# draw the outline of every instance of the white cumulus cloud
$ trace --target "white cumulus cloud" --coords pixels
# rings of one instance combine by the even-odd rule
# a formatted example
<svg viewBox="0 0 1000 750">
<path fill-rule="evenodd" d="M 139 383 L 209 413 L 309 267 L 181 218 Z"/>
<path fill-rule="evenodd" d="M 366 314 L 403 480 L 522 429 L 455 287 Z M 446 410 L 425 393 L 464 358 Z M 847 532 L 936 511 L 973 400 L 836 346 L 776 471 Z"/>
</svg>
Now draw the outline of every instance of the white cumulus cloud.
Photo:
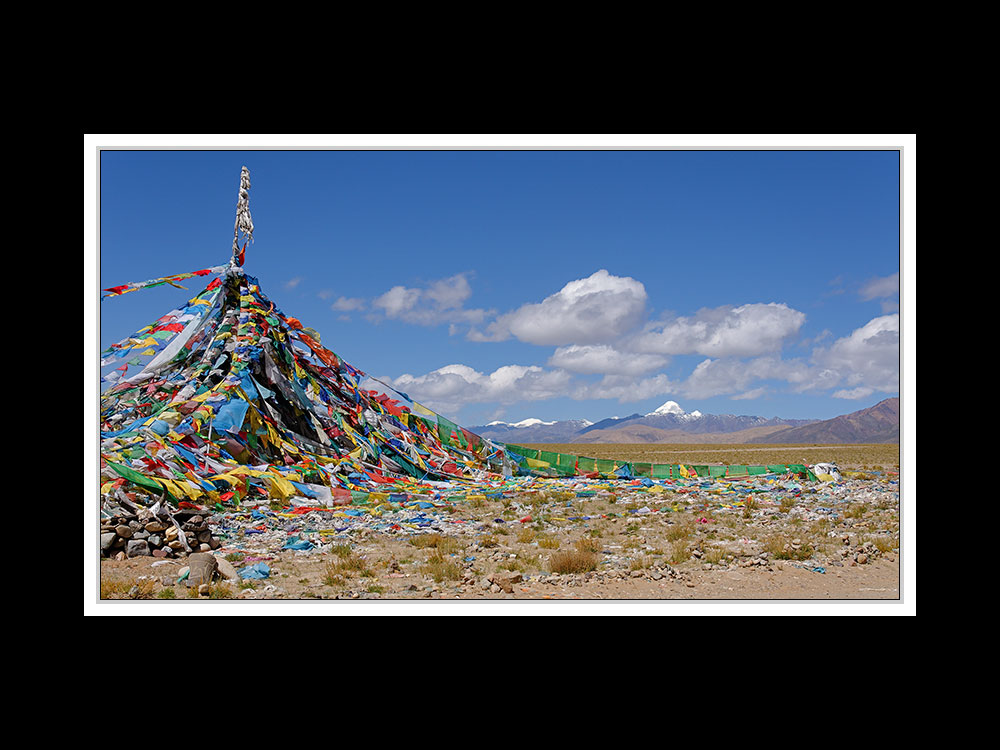
<svg viewBox="0 0 1000 750">
<path fill-rule="evenodd" d="M 900 332 L 899 328 L 900 316 L 896 313 L 875 318 L 845 337 L 838 339 L 830 347 L 815 349 L 811 360 L 817 365 L 837 373 L 848 390 L 839 391 L 841 398 L 861 398 L 860 388 L 869 388 L 873 391 L 892 392 L 898 391 L 899 385 Z"/>
<path fill-rule="evenodd" d="M 548 365 L 579 373 L 586 373 L 642 375 L 664 367 L 670 359 L 662 355 L 626 352 L 619 351 L 609 345 L 571 345 L 556 349 L 548 361 Z"/>
<path fill-rule="evenodd" d="M 861 399 L 876 391 L 896 392 L 899 386 L 899 315 L 894 314 L 875 318 L 849 335 L 836 340 L 828 347 L 815 348 L 809 361 L 768 356 L 745 359 L 730 357 L 702 360 L 679 387 L 679 391 L 689 398 L 704 398 L 725 395 L 735 398 L 754 398 L 763 392 L 760 381 L 784 381 L 793 392 L 824 391 L 839 388 L 832 396 L 845 399 Z"/>
<path fill-rule="evenodd" d="M 460 273 L 451 277 L 434 281 L 423 287 L 409 287 L 398 285 L 372 300 L 372 308 L 388 318 L 419 325 L 430 326 L 446 323 L 458 323 L 479 324 L 491 312 L 483 309 L 467 309 L 462 306 L 473 293 L 466 273 Z"/>
<path fill-rule="evenodd" d="M 477 341 L 502 341 L 512 336 L 522 341 L 538 345 L 596 344 L 609 342 L 639 326 L 645 315 L 647 295 L 644 285 L 633 278 L 615 276 L 602 269 L 588 277 L 569 282 L 562 289 L 538 303 L 526 304 L 497 318 L 482 332 L 475 330 L 469 333 L 469 339 Z"/>
<path fill-rule="evenodd" d="M 812 367 L 807 363 L 797 359 L 786 360 L 773 356 L 764 356 L 747 360 L 736 358 L 707 359 L 698 364 L 681 386 L 681 391 L 687 396 L 693 398 L 706 398 L 723 395 L 739 400 L 757 398 L 765 392 L 763 386 L 749 387 L 759 381 L 768 380 L 786 381 L 799 392 L 825 384 L 831 386 L 836 384 L 836 375 L 832 379 L 819 368 Z"/>
<path fill-rule="evenodd" d="M 677 386 L 664 373 L 649 377 L 639 378 L 623 375 L 606 375 L 600 380 L 594 383 L 579 383 L 570 395 L 574 400 L 607 399 L 615 399 L 622 403 L 629 403 L 675 393 Z"/>
<path fill-rule="evenodd" d="M 894 296 L 899 294 L 899 273 L 897 272 L 888 276 L 871 279 L 862 286 L 859 293 L 862 300 L 869 301 L 875 299 L 879 299 Z"/>
<path fill-rule="evenodd" d="M 785 339 L 797 333 L 805 321 L 806 315 L 781 303 L 749 304 L 736 307 L 728 306 L 701 310 L 692 317 L 679 317 L 647 326 L 645 331 L 636 338 L 635 346 L 638 350 L 654 353 L 675 355 L 696 353 L 711 357 L 739 357 L 754 356 L 779 350 Z"/>
<path fill-rule="evenodd" d="M 899 271 L 889 276 L 871 279 L 862 286 L 859 292 L 860 298 L 865 301 L 870 301 L 876 299 L 880 300 L 883 313 L 891 313 L 899 310 Z"/>
<path fill-rule="evenodd" d="M 365 300 L 361 298 L 348 298 L 341 296 L 331 305 L 331 309 L 335 311 L 343 311 L 343 312 L 360 310 L 364 308 L 365 304 Z"/>
<path fill-rule="evenodd" d="M 509 404 L 521 401 L 537 401 L 565 395 L 571 380 L 570 374 L 560 370 L 547 370 L 538 366 L 507 365 L 487 374 L 461 364 L 450 364 L 423 375 L 404 374 L 394 379 L 381 378 L 420 403 L 442 414 L 455 413 L 467 404 L 494 403 Z"/>
</svg>

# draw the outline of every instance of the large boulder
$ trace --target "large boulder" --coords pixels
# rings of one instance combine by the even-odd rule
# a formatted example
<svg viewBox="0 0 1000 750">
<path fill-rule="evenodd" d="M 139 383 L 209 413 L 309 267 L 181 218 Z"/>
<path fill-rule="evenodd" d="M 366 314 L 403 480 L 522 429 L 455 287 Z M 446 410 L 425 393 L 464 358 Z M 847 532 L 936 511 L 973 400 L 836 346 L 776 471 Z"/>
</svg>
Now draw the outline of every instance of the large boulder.
<svg viewBox="0 0 1000 750">
<path fill-rule="evenodd" d="M 151 555 L 151 551 L 148 544 L 145 540 L 139 540 L 133 539 L 128 541 L 126 548 L 126 554 L 128 558 Z"/>
<path fill-rule="evenodd" d="M 188 587 L 197 587 L 203 584 L 210 584 L 217 569 L 217 561 L 215 556 L 209 553 L 200 552 L 189 555 L 187 559 L 189 570 L 189 574 L 186 583 Z"/>
</svg>

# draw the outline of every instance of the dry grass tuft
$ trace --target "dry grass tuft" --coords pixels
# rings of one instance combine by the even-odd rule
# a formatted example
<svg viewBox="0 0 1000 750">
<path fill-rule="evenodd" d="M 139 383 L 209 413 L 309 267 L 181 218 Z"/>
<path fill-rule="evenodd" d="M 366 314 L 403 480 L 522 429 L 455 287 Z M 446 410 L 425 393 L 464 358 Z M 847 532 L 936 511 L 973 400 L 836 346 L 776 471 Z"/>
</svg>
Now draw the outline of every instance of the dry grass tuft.
<svg viewBox="0 0 1000 750">
<path fill-rule="evenodd" d="M 576 574 L 596 570 L 599 560 L 599 555 L 589 550 L 572 549 L 574 550 L 558 551 L 553 553 L 548 562 L 550 572 L 564 574 Z"/>
<path fill-rule="evenodd" d="M 764 540 L 764 549 L 772 558 L 782 560 L 805 560 L 810 558 L 816 550 L 808 540 L 799 539 L 798 543 L 784 535 L 773 535 Z"/>
<path fill-rule="evenodd" d="M 560 545 L 560 541 L 555 536 L 547 534 L 538 534 L 536 538 L 537 543 L 540 548 L 551 549 L 559 549 Z"/>
<path fill-rule="evenodd" d="M 367 566 L 366 562 L 352 553 L 349 554 L 327 564 L 324 577 L 324 582 L 328 585 L 336 585 L 330 582 L 338 577 L 349 578 L 355 575 L 359 575 L 363 577 L 373 577 L 373 575 Z"/>
<path fill-rule="evenodd" d="M 880 535 L 882 536 L 876 536 L 872 541 L 874 545 L 880 553 L 885 554 L 897 549 L 899 545 L 898 539 L 891 536 Z"/>
<path fill-rule="evenodd" d="M 127 578 L 101 581 L 100 588 L 100 599 L 153 599 L 154 580 L 150 579 L 137 579 Z"/>
<path fill-rule="evenodd" d="M 677 565 L 686 561 L 691 558 L 691 552 L 685 538 L 680 538 L 673 542 L 671 546 L 670 551 L 667 557 L 667 562 L 672 565 Z"/>
<path fill-rule="evenodd" d="M 464 576 L 461 567 L 452 559 L 444 555 L 439 551 L 437 551 L 429 557 L 421 572 L 431 577 L 438 583 L 448 580 L 460 580 Z"/>
<path fill-rule="evenodd" d="M 641 555 L 641 556 L 634 558 L 630 561 L 630 570 L 643 570 L 651 568 L 655 562 L 654 558 L 648 555 Z"/>
<path fill-rule="evenodd" d="M 574 547 L 577 551 L 582 552 L 601 553 L 603 546 L 596 538 L 585 538 L 578 539 L 574 544 Z"/>
<path fill-rule="evenodd" d="M 209 599 L 231 599 L 234 595 L 233 589 L 228 584 L 222 583 L 209 585 Z"/>
<path fill-rule="evenodd" d="M 864 503 L 855 503 L 850 505 L 848 509 L 844 512 L 845 517 L 853 519 L 861 519 L 865 514 L 866 508 Z"/>
<path fill-rule="evenodd" d="M 437 533 L 421 535 L 414 536 L 409 539 L 410 544 L 418 548 L 423 549 L 433 548 L 442 555 L 460 551 L 463 547 L 461 543 L 457 540 Z"/>
<path fill-rule="evenodd" d="M 693 526 L 689 523 L 678 523 L 668 527 L 664 535 L 666 540 L 672 542 L 677 542 L 685 540 L 691 536 L 693 532 Z"/>
<path fill-rule="evenodd" d="M 705 549 L 703 558 L 705 561 L 714 565 L 719 564 L 725 559 L 727 553 L 724 548 L 710 546 Z"/>
</svg>

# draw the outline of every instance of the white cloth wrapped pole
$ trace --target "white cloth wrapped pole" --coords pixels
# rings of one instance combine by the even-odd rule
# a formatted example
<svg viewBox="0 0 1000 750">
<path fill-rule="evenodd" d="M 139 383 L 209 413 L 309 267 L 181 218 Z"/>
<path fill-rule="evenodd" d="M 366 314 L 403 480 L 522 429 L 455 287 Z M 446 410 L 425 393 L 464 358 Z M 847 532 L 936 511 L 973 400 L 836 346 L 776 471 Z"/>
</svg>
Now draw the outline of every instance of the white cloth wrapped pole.
<svg viewBox="0 0 1000 750">
<path fill-rule="evenodd" d="M 237 261 L 239 254 L 239 235 L 242 230 L 247 241 L 252 243 L 254 227 L 249 209 L 249 199 L 250 179 L 248 167 L 243 166 L 241 172 L 240 187 L 238 197 L 237 210 L 234 230 L 232 265 L 236 266 L 240 265 Z"/>
</svg>

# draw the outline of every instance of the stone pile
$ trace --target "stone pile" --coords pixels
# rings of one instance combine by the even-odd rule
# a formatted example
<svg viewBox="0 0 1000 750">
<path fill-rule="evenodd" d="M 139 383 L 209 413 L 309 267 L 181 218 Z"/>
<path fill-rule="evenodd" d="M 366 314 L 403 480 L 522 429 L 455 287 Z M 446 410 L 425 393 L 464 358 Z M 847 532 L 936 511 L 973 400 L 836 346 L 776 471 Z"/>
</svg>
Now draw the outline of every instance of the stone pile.
<svg viewBox="0 0 1000 750">
<path fill-rule="evenodd" d="M 881 555 L 880 550 L 870 541 L 862 542 L 858 542 L 852 545 L 852 539 L 847 535 L 843 535 L 842 540 L 845 546 L 841 550 L 841 557 L 853 565 L 858 564 L 863 565 L 873 561 Z M 895 561 L 895 555 L 888 555 L 889 559 Z"/>
<path fill-rule="evenodd" d="M 190 510 L 175 510 L 159 505 L 152 509 L 138 507 L 134 513 L 121 507 L 114 515 L 102 519 L 100 533 L 101 556 L 122 559 L 147 556 L 162 558 L 182 557 L 199 552 L 209 552 L 222 546 L 220 540 L 213 535 L 206 516 Z"/>
</svg>

